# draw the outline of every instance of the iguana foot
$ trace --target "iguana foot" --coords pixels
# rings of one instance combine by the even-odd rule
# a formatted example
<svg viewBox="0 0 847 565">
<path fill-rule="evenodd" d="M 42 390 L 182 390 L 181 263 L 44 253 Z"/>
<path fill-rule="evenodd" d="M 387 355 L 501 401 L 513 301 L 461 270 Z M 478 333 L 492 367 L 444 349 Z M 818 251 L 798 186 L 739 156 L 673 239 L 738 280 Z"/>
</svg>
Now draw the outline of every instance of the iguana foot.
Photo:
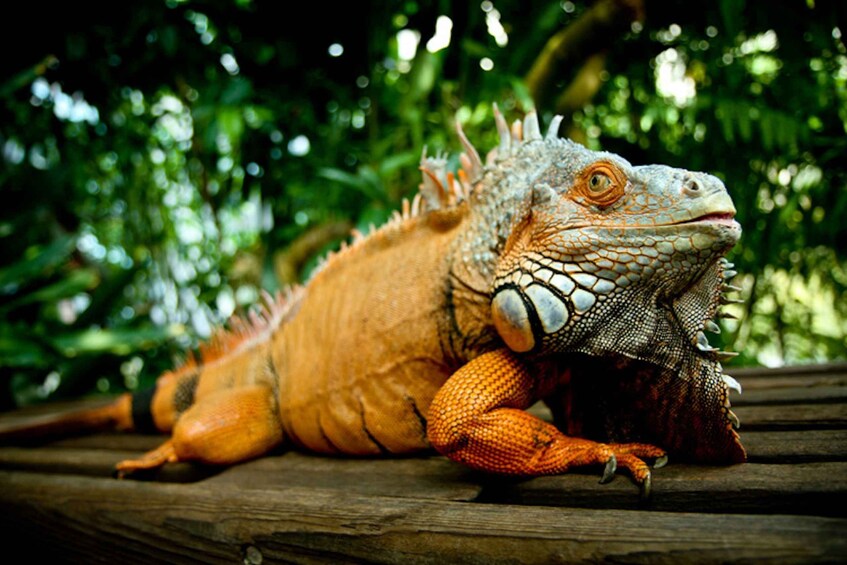
<svg viewBox="0 0 847 565">
<path fill-rule="evenodd" d="M 631 476 L 633 480 L 641 489 L 643 497 L 649 496 L 651 477 L 651 467 L 644 460 L 654 460 L 653 468 L 660 468 L 667 463 L 667 456 L 663 450 L 650 444 L 631 443 L 623 444 L 608 444 L 588 442 L 574 438 L 563 437 L 563 442 L 586 444 L 583 448 L 585 452 L 578 456 L 566 455 L 566 449 L 560 455 L 561 463 L 569 467 L 581 465 L 600 464 L 606 464 L 599 483 L 604 484 L 611 482 L 619 469 L 625 469 Z"/>
<path fill-rule="evenodd" d="M 608 461 L 600 482 L 602 484 L 608 483 L 613 479 L 618 468 L 623 468 L 627 470 L 635 483 L 639 486 L 642 499 L 649 498 L 651 487 L 651 468 L 643 459 L 654 459 L 653 469 L 664 467 L 667 462 L 667 456 L 664 450 L 648 444 L 597 444 L 609 448 L 612 452 L 612 456 Z"/>
<path fill-rule="evenodd" d="M 139 470 L 152 469 L 160 467 L 166 463 L 171 463 L 179 461 L 178 460 L 172 440 L 168 440 L 155 449 L 146 453 L 138 459 L 130 459 L 119 462 L 115 466 L 117 478 L 123 478 L 128 474 Z"/>
</svg>

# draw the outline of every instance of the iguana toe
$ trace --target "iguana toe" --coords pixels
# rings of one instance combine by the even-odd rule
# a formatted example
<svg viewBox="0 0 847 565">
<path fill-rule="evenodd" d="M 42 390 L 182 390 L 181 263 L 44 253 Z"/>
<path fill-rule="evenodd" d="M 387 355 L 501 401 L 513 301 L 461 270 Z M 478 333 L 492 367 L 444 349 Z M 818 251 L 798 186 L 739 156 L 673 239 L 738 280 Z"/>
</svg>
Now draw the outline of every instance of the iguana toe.
<svg viewBox="0 0 847 565">
<path fill-rule="evenodd" d="M 617 466 L 617 460 L 614 454 L 612 454 L 607 461 L 602 477 L 599 482 L 602 484 L 606 484 L 610 482 L 614 479 Z"/>
<path fill-rule="evenodd" d="M 663 449 L 647 444 L 630 443 L 628 444 L 611 444 L 607 446 L 613 450 L 617 468 L 626 469 L 640 489 L 640 499 L 645 500 L 650 497 L 651 487 L 651 468 L 644 459 L 653 459 L 653 468 L 660 468 L 667 463 L 667 456 Z"/>
<path fill-rule="evenodd" d="M 649 499 L 651 495 L 651 486 L 652 482 L 651 475 L 648 473 L 644 480 L 640 484 L 640 492 L 639 496 L 640 500 L 645 501 Z"/>
</svg>

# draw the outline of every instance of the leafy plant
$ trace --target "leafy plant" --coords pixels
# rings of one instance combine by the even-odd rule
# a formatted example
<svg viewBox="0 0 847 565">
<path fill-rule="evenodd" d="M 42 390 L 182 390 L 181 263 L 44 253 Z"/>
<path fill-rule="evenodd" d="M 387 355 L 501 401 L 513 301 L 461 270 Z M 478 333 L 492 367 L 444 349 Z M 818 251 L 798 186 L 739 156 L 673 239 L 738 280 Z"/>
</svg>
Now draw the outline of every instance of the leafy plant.
<svg viewBox="0 0 847 565">
<path fill-rule="evenodd" d="M 481 151 L 496 145 L 491 101 L 513 118 L 534 105 L 548 121 L 554 110 L 566 116 L 561 133 L 593 147 L 614 151 L 636 162 L 659 162 L 718 174 L 732 191 L 746 235 L 734 255 L 745 304 L 733 310 L 740 320 L 724 324 L 723 344 L 741 350 L 743 363 L 806 362 L 845 357 L 847 314 L 845 263 L 847 55 L 842 35 L 844 10 L 840 3 L 794 2 L 776 9 L 765 1 L 682 2 L 678 0 L 525 3 L 511 0 L 470 3 L 389 2 L 299 5 L 306 13 L 294 19 L 286 6 L 242 0 L 141 0 L 125 11 L 105 2 L 57 6 L 37 32 L 21 37 L 4 36 L 10 56 L 0 77 L 0 185 L 5 203 L 0 222 L 0 407 L 79 393 L 143 387 L 231 315 L 250 307 L 261 289 L 278 287 L 278 277 L 306 276 L 317 255 L 338 244 L 346 227 L 382 223 L 421 182 L 416 164 L 425 146 L 430 154 L 457 149 L 453 123 L 458 118 Z M 41 6 L 25 5 L 19 21 L 35 21 Z"/>
</svg>

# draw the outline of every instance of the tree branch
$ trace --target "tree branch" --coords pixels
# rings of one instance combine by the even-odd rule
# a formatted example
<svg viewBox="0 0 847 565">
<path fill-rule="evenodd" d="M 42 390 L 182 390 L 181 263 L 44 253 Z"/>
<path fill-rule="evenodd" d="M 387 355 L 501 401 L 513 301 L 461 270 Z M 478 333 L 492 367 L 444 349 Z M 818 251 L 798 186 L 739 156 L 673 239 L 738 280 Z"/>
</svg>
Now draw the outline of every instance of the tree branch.
<svg viewBox="0 0 847 565">
<path fill-rule="evenodd" d="M 538 108 L 553 99 L 556 81 L 561 77 L 563 70 L 581 65 L 591 56 L 606 49 L 612 42 L 629 30 L 632 22 L 642 20 L 644 11 L 643 0 L 599 0 L 576 20 L 550 38 L 524 79 L 529 91 Z"/>
</svg>

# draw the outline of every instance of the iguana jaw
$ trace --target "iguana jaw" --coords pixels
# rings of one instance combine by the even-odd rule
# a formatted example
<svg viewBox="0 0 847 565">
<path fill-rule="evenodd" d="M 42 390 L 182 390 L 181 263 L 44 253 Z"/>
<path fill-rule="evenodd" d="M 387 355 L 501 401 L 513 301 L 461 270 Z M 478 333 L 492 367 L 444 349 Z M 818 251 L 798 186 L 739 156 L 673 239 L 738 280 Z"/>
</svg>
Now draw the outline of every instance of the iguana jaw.
<svg viewBox="0 0 847 565">
<path fill-rule="evenodd" d="M 685 224 L 706 222 L 707 223 L 713 223 L 731 226 L 737 224 L 734 219 L 734 212 L 713 212 L 693 219 L 684 221 L 677 225 Z"/>
<path fill-rule="evenodd" d="M 726 193 L 713 195 L 699 206 L 695 207 L 691 212 L 693 217 L 672 224 L 670 225 L 683 226 L 689 225 L 700 226 L 707 226 L 711 225 L 722 226 L 740 232 L 740 225 L 735 219 L 736 211 L 729 197 Z"/>
</svg>

